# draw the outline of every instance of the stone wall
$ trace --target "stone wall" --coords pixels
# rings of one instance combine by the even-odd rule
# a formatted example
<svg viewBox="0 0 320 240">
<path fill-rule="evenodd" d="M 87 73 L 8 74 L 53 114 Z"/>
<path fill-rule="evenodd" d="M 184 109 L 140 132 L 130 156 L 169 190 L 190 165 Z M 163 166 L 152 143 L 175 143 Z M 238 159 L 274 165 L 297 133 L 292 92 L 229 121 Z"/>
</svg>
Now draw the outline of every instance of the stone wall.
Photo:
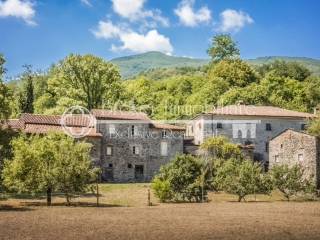
<svg viewBox="0 0 320 240">
<path fill-rule="evenodd" d="M 148 123 L 136 123 L 132 124 L 128 123 L 121 123 L 113 124 L 116 130 L 116 134 L 110 134 L 108 123 L 98 121 L 98 129 L 103 135 L 101 151 L 101 162 L 103 170 L 103 176 L 104 180 L 116 182 L 125 182 L 150 181 L 154 175 L 158 172 L 161 166 L 167 163 L 178 154 L 183 153 L 183 132 L 175 131 L 171 132 L 167 130 L 167 138 L 162 138 L 162 130 L 153 128 Z M 161 142 L 166 142 L 168 147 L 168 152 L 167 156 L 161 156 Z M 131 129 L 132 125 L 137 126 L 137 136 L 131 136 Z M 107 148 L 108 146 L 112 148 L 112 155 L 107 155 Z M 133 151 L 133 147 L 139 148 L 139 153 L 134 155 Z M 143 168 L 143 175 L 137 173 L 139 169 Z"/>
<path fill-rule="evenodd" d="M 320 157 L 319 140 L 315 137 L 304 133 L 288 130 L 271 140 L 269 144 L 270 150 L 269 154 L 269 158 L 270 168 L 276 165 L 281 164 L 286 164 L 290 166 L 294 165 L 299 164 L 305 169 L 305 174 L 309 177 L 313 177 L 318 187 L 320 182 L 319 173 L 319 166 L 320 162 L 319 155 Z"/>
<path fill-rule="evenodd" d="M 189 126 L 189 136 L 192 128 L 195 144 L 200 145 L 207 138 L 220 135 L 228 137 L 232 142 L 242 144 L 253 144 L 255 149 L 254 151 L 255 159 L 267 164 L 268 160 L 268 141 L 283 131 L 290 128 L 300 131 L 302 127 L 306 122 L 304 119 L 286 118 L 257 117 L 229 116 L 203 114 L 196 118 L 190 123 L 192 127 Z M 266 124 L 271 124 L 271 131 L 266 131 Z"/>
</svg>

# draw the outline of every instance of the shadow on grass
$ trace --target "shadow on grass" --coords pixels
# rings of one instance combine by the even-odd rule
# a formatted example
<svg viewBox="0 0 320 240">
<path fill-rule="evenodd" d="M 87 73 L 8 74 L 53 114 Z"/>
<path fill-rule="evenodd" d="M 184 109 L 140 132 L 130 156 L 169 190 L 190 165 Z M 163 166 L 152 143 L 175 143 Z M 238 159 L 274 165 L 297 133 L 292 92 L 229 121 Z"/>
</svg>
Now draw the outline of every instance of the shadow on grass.
<svg viewBox="0 0 320 240">
<path fill-rule="evenodd" d="M 31 211 L 34 209 L 23 207 L 17 207 L 9 205 L 0 205 L 0 212 L 8 212 L 15 211 L 20 212 L 27 211 Z"/>
<path fill-rule="evenodd" d="M 127 207 L 123 205 L 111 204 L 100 203 L 98 207 L 96 203 L 86 202 L 71 202 L 68 206 L 68 204 L 64 202 L 54 203 L 54 201 L 51 205 L 51 207 L 59 206 L 59 207 L 63 206 L 64 207 L 94 207 L 103 208 L 122 207 Z M 46 202 L 22 202 L 20 203 L 24 206 L 35 207 L 45 207 L 47 206 Z"/>
</svg>

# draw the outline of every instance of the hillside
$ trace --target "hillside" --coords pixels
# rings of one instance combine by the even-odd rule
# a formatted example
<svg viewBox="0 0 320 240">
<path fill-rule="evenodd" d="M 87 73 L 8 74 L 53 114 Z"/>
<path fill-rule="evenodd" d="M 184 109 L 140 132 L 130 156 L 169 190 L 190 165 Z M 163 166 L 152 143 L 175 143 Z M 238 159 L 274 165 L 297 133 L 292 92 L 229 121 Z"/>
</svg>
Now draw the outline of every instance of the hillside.
<svg viewBox="0 0 320 240">
<path fill-rule="evenodd" d="M 210 61 L 206 59 L 194 59 L 185 57 L 181 57 L 171 56 L 158 52 L 147 52 L 147 53 L 129 56 L 124 57 L 116 58 L 110 61 L 112 62 L 120 67 L 122 77 L 126 79 L 134 76 L 140 73 L 151 69 L 164 68 L 187 67 L 197 67 L 202 66 Z"/>
<path fill-rule="evenodd" d="M 133 77 L 142 72 L 147 71 L 152 69 L 165 68 L 188 67 L 197 67 L 202 66 L 208 63 L 210 61 L 207 59 L 195 59 L 191 58 L 183 57 L 170 56 L 159 52 L 148 52 L 146 53 L 123 57 L 113 59 L 110 61 L 119 66 L 123 78 L 126 79 Z M 298 62 L 302 64 L 311 70 L 315 75 L 320 75 L 320 60 L 316 59 L 301 57 L 272 56 L 268 57 L 261 57 L 254 59 L 247 59 L 248 62 L 254 65 L 264 64 L 269 63 L 277 59 L 281 59 L 287 61 L 294 61 Z"/>
</svg>

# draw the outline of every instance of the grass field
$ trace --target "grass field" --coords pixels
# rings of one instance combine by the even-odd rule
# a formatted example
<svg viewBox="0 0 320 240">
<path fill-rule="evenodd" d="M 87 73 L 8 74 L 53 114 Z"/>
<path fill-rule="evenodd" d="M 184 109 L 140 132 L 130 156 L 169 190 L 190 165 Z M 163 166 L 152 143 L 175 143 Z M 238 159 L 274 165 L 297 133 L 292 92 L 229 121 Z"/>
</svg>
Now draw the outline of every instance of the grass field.
<svg viewBox="0 0 320 240">
<path fill-rule="evenodd" d="M 238 203 L 236 196 L 219 193 L 210 193 L 208 203 L 173 203 L 161 204 L 151 195 L 152 207 L 147 207 L 147 200 L 148 184 L 104 184 L 100 186 L 101 196 L 101 207 L 95 207 L 96 200 L 94 196 L 89 195 L 73 199 L 73 205 L 69 207 L 65 206 L 65 200 L 61 197 L 55 197 L 53 201 L 54 207 L 46 207 L 44 199 L 9 199 L 0 202 L 0 239 L 140 239 L 234 239 L 320 239 L 320 202 L 303 202 L 299 201 L 289 202 L 283 201 L 280 194 L 275 193 L 271 196 L 249 196 L 246 202 Z"/>
</svg>

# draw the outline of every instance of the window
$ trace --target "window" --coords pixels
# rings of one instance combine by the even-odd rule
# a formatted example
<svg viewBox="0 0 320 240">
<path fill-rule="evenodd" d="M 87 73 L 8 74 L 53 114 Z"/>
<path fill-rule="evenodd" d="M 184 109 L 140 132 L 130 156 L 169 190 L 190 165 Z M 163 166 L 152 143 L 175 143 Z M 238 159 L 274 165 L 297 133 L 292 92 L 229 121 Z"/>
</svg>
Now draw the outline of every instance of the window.
<svg viewBox="0 0 320 240">
<path fill-rule="evenodd" d="M 301 130 L 306 130 L 306 124 L 301 124 Z"/>
<path fill-rule="evenodd" d="M 272 128 L 270 123 L 266 123 L 266 131 L 272 131 Z"/>
<path fill-rule="evenodd" d="M 304 161 L 304 157 L 303 154 L 298 154 L 298 162 L 300 163 Z"/>
<path fill-rule="evenodd" d="M 268 152 L 269 150 L 269 142 L 266 142 L 265 145 L 265 152 Z"/>
<path fill-rule="evenodd" d="M 222 129 L 223 128 L 222 123 L 217 123 L 217 127 L 218 129 Z"/>
<path fill-rule="evenodd" d="M 279 161 L 279 155 L 275 155 L 275 163 L 279 163 L 280 159 Z"/>
<path fill-rule="evenodd" d="M 109 168 L 112 168 L 113 166 L 112 162 L 111 164 L 110 162 L 108 165 Z"/>
<path fill-rule="evenodd" d="M 283 144 L 281 144 L 280 146 L 281 150 L 283 148 Z"/>
<path fill-rule="evenodd" d="M 110 124 L 109 127 L 109 134 L 115 134 L 116 132 L 115 125 L 114 124 Z"/>
<path fill-rule="evenodd" d="M 162 138 L 166 138 L 167 136 L 167 132 L 168 131 L 164 130 L 162 132 Z"/>
<path fill-rule="evenodd" d="M 138 131 L 136 130 L 138 130 L 137 127 L 137 126 L 132 125 L 131 128 L 131 135 L 133 136 L 137 136 Z"/>
<path fill-rule="evenodd" d="M 133 146 L 132 149 L 132 153 L 135 155 L 139 155 L 139 147 L 137 146 Z"/>
<path fill-rule="evenodd" d="M 199 121 L 198 126 L 199 130 L 201 130 L 201 123 Z"/>
<path fill-rule="evenodd" d="M 161 156 L 167 156 L 168 154 L 168 146 L 167 142 L 161 142 Z"/>
<path fill-rule="evenodd" d="M 113 154 L 113 150 L 112 146 L 107 146 L 106 150 L 106 154 L 107 156 L 111 156 Z"/>
<path fill-rule="evenodd" d="M 130 169 L 132 168 L 132 164 L 130 163 L 126 166 Z"/>
</svg>

